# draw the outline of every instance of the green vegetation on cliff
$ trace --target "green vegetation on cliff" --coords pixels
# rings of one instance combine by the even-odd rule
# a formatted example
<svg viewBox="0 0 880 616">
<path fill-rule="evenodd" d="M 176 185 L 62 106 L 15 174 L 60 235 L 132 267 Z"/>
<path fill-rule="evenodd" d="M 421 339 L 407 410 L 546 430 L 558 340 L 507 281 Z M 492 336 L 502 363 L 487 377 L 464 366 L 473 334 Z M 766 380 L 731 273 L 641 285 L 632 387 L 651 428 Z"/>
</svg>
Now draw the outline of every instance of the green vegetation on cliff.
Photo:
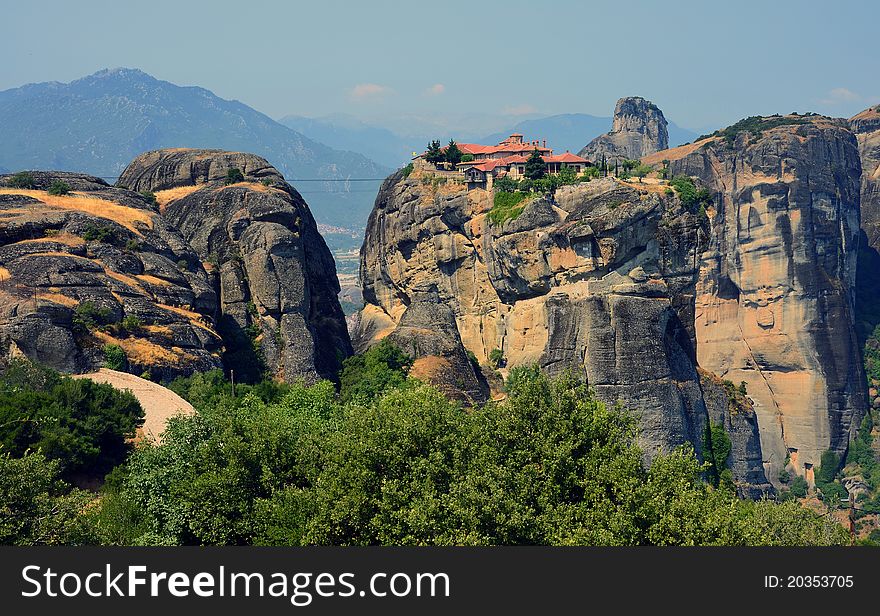
<svg viewBox="0 0 880 616">
<path fill-rule="evenodd" d="M 516 218 L 521 214 L 530 198 L 529 193 L 519 192 L 511 192 L 495 191 L 493 198 L 493 206 L 487 215 L 490 221 L 496 225 L 502 225 L 505 221 Z"/>
<path fill-rule="evenodd" d="M 695 141 L 700 141 L 715 136 L 722 137 L 728 144 L 732 144 L 740 133 L 748 132 L 757 137 L 761 136 L 763 132 L 780 126 L 805 124 L 810 120 L 804 119 L 806 118 L 774 115 L 768 117 L 758 116 L 753 116 L 745 118 L 726 128 L 714 132 L 714 133 L 699 136 Z"/>
</svg>

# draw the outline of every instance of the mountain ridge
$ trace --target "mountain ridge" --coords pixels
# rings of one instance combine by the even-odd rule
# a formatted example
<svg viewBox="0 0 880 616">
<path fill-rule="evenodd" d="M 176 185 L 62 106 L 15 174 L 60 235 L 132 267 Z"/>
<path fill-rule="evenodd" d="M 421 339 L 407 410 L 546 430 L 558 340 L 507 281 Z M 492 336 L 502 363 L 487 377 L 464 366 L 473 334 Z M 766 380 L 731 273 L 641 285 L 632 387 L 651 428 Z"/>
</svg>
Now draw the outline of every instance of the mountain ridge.
<svg viewBox="0 0 880 616">
<path fill-rule="evenodd" d="M 311 191 L 316 216 L 322 222 L 347 227 L 353 219 L 357 224 L 361 218 L 351 213 L 370 208 L 370 199 L 352 191 L 347 179 L 385 176 L 390 169 L 354 152 L 336 150 L 307 137 L 237 100 L 227 100 L 200 86 L 182 86 L 156 78 L 138 69 L 116 68 L 102 70 L 67 83 L 55 82 L 34 83 L 0 92 L 0 165 L 13 169 L 51 169 L 84 172 L 113 179 L 131 159 L 144 151 L 175 147 L 198 147 L 252 152 L 266 158 L 291 180 L 318 180 L 321 192 Z"/>
</svg>

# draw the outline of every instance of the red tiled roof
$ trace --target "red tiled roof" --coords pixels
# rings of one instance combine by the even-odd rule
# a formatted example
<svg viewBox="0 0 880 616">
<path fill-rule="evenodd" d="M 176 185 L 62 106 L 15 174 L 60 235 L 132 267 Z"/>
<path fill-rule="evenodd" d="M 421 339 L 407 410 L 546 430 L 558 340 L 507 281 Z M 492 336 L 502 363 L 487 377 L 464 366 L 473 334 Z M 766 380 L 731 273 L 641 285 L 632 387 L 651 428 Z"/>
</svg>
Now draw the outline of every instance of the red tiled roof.
<svg viewBox="0 0 880 616">
<path fill-rule="evenodd" d="M 475 155 L 477 154 L 492 153 L 497 146 L 489 146 L 478 144 L 462 143 L 457 145 L 463 153 Z"/>
<path fill-rule="evenodd" d="M 574 163 L 585 164 L 589 162 L 588 160 L 579 156 L 567 152 L 563 154 L 551 156 L 544 156 L 543 158 L 546 163 Z"/>
</svg>

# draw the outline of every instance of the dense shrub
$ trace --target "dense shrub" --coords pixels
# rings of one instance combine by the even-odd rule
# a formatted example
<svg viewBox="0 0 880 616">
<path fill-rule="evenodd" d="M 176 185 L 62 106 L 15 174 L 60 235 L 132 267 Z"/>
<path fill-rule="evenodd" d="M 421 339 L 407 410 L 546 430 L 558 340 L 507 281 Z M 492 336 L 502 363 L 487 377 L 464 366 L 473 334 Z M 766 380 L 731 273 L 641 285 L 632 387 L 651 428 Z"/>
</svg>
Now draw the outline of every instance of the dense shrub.
<svg viewBox="0 0 880 616">
<path fill-rule="evenodd" d="M 126 370 L 128 363 L 127 357 L 124 351 L 119 345 L 111 344 L 105 344 L 102 350 L 104 358 L 104 366 L 112 370 L 122 371 Z"/>
<path fill-rule="evenodd" d="M 488 358 L 491 365 L 495 368 L 503 367 L 505 363 L 504 355 L 502 350 L 498 348 L 494 348 L 489 354 Z"/>
<path fill-rule="evenodd" d="M 707 135 L 702 135 L 694 141 L 700 141 L 715 136 L 722 137 L 727 144 L 732 144 L 740 133 L 747 132 L 758 138 L 765 131 L 779 126 L 790 125 L 797 125 L 806 123 L 808 120 L 800 118 L 777 116 L 771 116 L 765 119 L 763 116 L 752 116 L 743 119 L 726 128 Z"/>
<path fill-rule="evenodd" d="M 83 474 L 100 477 L 124 459 L 130 449 L 127 439 L 132 438 L 143 417 L 143 409 L 131 393 L 118 391 L 109 385 L 96 383 L 87 379 L 75 380 L 20 360 L 14 362 L 0 376 L 0 445 L 6 453 L 20 458 L 30 449 L 40 450 L 48 459 L 58 461 L 59 468 L 65 478 Z"/>
<path fill-rule="evenodd" d="M 114 313 L 108 308 L 99 306 L 93 302 L 89 301 L 85 301 L 80 303 L 74 310 L 73 321 L 74 331 L 79 334 L 82 334 L 100 327 L 114 323 Z"/>
<path fill-rule="evenodd" d="M 808 490 L 808 484 L 805 478 L 801 476 L 796 476 L 791 482 L 790 488 L 792 495 L 798 498 L 803 498 L 807 496 Z"/>
<path fill-rule="evenodd" d="M 669 182 L 670 186 L 675 189 L 683 206 L 695 213 L 700 206 L 713 203 L 711 193 L 707 190 L 702 188 L 698 189 L 691 178 L 684 176 L 679 176 Z"/>
<path fill-rule="evenodd" d="M 495 180 L 493 187 L 496 192 L 514 192 L 518 187 L 518 182 L 507 176 L 505 176 Z"/>
<path fill-rule="evenodd" d="M 658 457 L 648 469 L 636 444 L 637 421 L 628 414 L 600 404 L 586 385 L 569 375 L 550 380 L 536 369 L 517 368 L 510 373 L 507 401 L 465 411 L 429 386 L 414 384 L 386 390 L 367 403 L 364 396 L 346 404 L 338 403 L 331 384 L 324 382 L 310 388 L 294 384 L 280 401 L 268 404 L 253 395 L 201 410 L 198 415 L 173 420 L 161 446 L 147 446 L 134 453 L 124 470 L 114 473 L 95 516 L 98 536 L 105 542 L 145 544 L 507 544 L 690 545 L 694 544 L 819 545 L 846 543 L 848 534 L 839 526 L 793 503 L 742 502 L 729 490 L 714 489 L 702 480 L 703 467 L 689 449 Z"/>
<path fill-rule="evenodd" d="M 525 208 L 527 200 L 531 199 L 527 193 L 521 192 L 507 192 L 495 191 L 493 198 L 493 206 L 487 215 L 488 219 L 495 225 L 501 225 L 507 220 L 517 218 Z"/>
<path fill-rule="evenodd" d="M 95 241 L 112 244 L 115 243 L 116 237 L 116 231 L 112 226 L 91 224 L 87 226 L 82 234 L 83 239 L 88 242 Z"/>
<path fill-rule="evenodd" d="M 344 360 L 340 376 L 340 397 L 343 402 L 358 400 L 362 402 L 369 402 L 388 389 L 401 386 L 405 381 L 413 360 L 386 339 L 363 354 L 353 356 Z"/>
<path fill-rule="evenodd" d="M 33 189 L 35 186 L 35 179 L 32 173 L 25 171 L 13 174 L 7 181 L 7 185 L 12 188 L 23 189 Z"/>
<path fill-rule="evenodd" d="M 66 195 L 70 193 L 71 189 L 70 185 L 63 181 L 59 180 L 54 180 L 51 184 L 47 191 L 49 195 L 59 196 Z"/>
<path fill-rule="evenodd" d="M 139 194 L 143 197 L 149 202 L 154 205 L 158 205 L 158 200 L 154 192 L 148 191 L 143 191 Z"/>
<path fill-rule="evenodd" d="M 715 424 L 709 423 L 706 427 L 703 443 L 704 458 L 708 465 L 706 476 L 716 487 L 723 481 L 732 482 L 732 474 L 728 467 L 728 459 L 732 450 L 732 444 L 722 423 Z"/>
<path fill-rule="evenodd" d="M 243 182 L 245 181 L 245 177 L 241 170 L 237 168 L 230 168 L 227 172 L 225 182 L 228 185 Z"/>
<path fill-rule="evenodd" d="M 217 369 L 207 372 L 194 374 L 188 377 L 179 377 L 169 384 L 169 388 L 198 408 L 206 408 L 228 403 L 232 400 L 252 395 L 267 403 L 274 403 L 281 399 L 289 389 L 288 384 L 268 379 L 251 384 L 243 383 L 232 384 L 229 380 L 225 378 L 222 370 Z"/>
<path fill-rule="evenodd" d="M 65 483 L 59 479 L 59 462 L 48 460 L 39 452 L 27 451 L 20 457 L 14 457 L 0 446 L 0 545 L 56 545 L 81 543 L 87 540 L 87 523 L 81 512 L 92 497 L 86 493 L 78 490 L 71 491 Z"/>
</svg>

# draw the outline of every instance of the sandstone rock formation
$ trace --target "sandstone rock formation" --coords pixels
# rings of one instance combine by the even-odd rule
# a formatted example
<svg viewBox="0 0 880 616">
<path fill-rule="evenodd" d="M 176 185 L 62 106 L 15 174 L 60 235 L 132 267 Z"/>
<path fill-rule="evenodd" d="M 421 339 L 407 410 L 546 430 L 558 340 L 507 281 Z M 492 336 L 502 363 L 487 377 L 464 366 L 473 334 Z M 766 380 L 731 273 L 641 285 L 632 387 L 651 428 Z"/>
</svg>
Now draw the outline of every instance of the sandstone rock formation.
<svg viewBox="0 0 880 616">
<path fill-rule="evenodd" d="M 865 347 L 878 344 L 876 332 L 880 321 L 880 105 L 863 111 L 850 119 L 850 126 L 857 138 L 862 166 L 861 193 L 861 219 L 862 235 L 860 239 L 858 266 L 856 274 L 856 304 L 857 332 L 861 340 L 867 342 Z M 868 391 L 869 403 L 876 409 L 880 409 L 880 380 L 872 373 Z"/>
<path fill-rule="evenodd" d="M 499 349 L 504 358 L 503 374 L 512 366 L 537 363 L 551 374 L 570 369 L 586 377 L 602 400 L 612 404 L 619 401 L 640 416 L 641 441 L 648 457 L 689 442 L 700 453 L 709 416 L 696 367 L 693 304 L 701 250 L 710 232 L 700 217 L 656 185 L 619 182 L 610 178 L 558 189 L 553 197 L 534 198 L 518 217 L 497 226 L 486 217 L 492 205 L 485 190 L 470 191 L 419 162 L 408 178 L 399 173 L 385 181 L 370 219 L 361 256 L 361 274 L 366 304 L 355 332 L 355 346 L 362 350 L 387 335 L 396 338 L 411 328 L 406 317 L 414 312 L 450 312 L 457 328 L 445 335 L 444 352 L 408 347 L 417 357 L 434 361 L 461 343 L 487 371 L 492 350 Z M 737 479 L 765 487 L 764 470 L 745 461 Z M 459 378 L 470 388 L 468 397 L 479 399 L 472 376 L 465 370 Z M 450 386 L 448 374 L 438 370 L 420 376 Z M 758 436 L 740 439 L 753 448 Z M 440 327 L 431 327 L 435 337 L 441 337 Z"/>
<path fill-rule="evenodd" d="M 607 161 L 613 162 L 625 159 L 638 159 L 669 147 L 667 122 L 661 110 L 651 102 L 641 97 L 626 97 L 618 100 L 614 113 L 612 131 L 595 138 L 579 152 L 579 155 L 593 161 L 599 161 L 604 154 Z"/>
<path fill-rule="evenodd" d="M 302 378 L 309 382 L 322 378 L 335 378 L 341 360 L 352 353 L 344 316 L 337 297 L 339 290 L 334 261 L 304 200 L 265 159 L 250 154 L 209 150 L 172 149 L 145 153 L 134 160 L 123 173 L 118 183 L 133 190 L 154 192 L 166 220 L 180 231 L 207 266 L 218 297 L 217 327 L 232 352 L 226 362 L 243 372 L 256 366 L 249 339 L 257 343 L 268 370 L 276 376 L 288 380 Z M 227 185 L 227 173 L 234 168 L 242 172 L 245 181 Z"/>
<path fill-rule="evenodd" d="M 171 378 L 179 374 L 219 367 L 222 343 L 212 319 L 217 307 L 217 296 L 198 257 L 179 233 L 159 215 L 158 207 L 137 193 L 110 187 L 101 179 L 78 174 L 32 172 L 33 188 L 25 189 L 9 187 L 11 176 L 0 177 L 0 352 L 4 358 L 21 354 L 67 372 L 85 371 L 103 365 L 106 345 L 122 347 L 132 373 L 148 372 L 155 378 Z M 72 189 L 68 195 L 51 195 L 46 191 L 54 181 L 63 181 Z"/>
<path fill-rule="evenodd" d="M 701 386 L 710 421 L 714 425 L 721 425 L 731 441 L 731 454 L 728 464 L 736 484 L 743 495 L 752 498 L 759 498 L 772 489 L 764 470 L 757 415 L 754 410 L 754 401 L 747 395 L 739 391 L 736 385 L 729 381 L 725 382 L 714 374 L 700 369 Z"/>
<path fill-rule="evenodd" d="M 22 354 L 64 371 L 83 372 L 103 366 L 107 349 L 118 345 L 126 355 L 129 372 L 163 379 L 224 366 L 234 370 L 239 378 L 258 377 L 264 372 L 285 380 L 335 378 L 341 360 L 352 353 L 338 294 L 334 262 L 303 199 L 265 159 L 242 153 L 182 149 L 145 153 L 130 164 L 120 179 L 120 187 L 110 187 L 101 179 L 76 174 L 32 172 L 33 187 L 13 188 L 12 176 L 0 176 L 0 358 Z M 47 191 L 55 181 L 67 182 L 72 192 L 53 195 Z M 244 181 L 227 185 L 226 176 L 231 168 L 243 172 Z"/>
<path fill-rule="evenodd" d="M 862 215 L 861 224 L 867 235 L 868 244 L 876 250 L 880 250 L 880 105 L 865 110 L 850 119 L 850 125 L 857 138 L 862 167 L 861 211 Z"/>
<path fill-rule="evenodd" d="M 697 289 L 695 325 L 699 366 L 733 382 L 745 382 L 758 417 L 763 455 L 769 479 L 774 482 L 785 466 L 810 480 L 824 450 L 830 449 L 842 456 L 866 408 L 863 371 L 854 328 L 854 288 L 859 230 L 860 161 L 856 140 L 845 122 L 817 116 L 777 116 L 754 120 L 740 131 L 731 130 L 688 146 L 662 152 L 643 160 L 651 164 L 666 159 L 673 174 L 695 176 L 715 194 L 713 207 L 709 208 L 712 230 L 709 249 L 702 255 Z"/>
</svg>

